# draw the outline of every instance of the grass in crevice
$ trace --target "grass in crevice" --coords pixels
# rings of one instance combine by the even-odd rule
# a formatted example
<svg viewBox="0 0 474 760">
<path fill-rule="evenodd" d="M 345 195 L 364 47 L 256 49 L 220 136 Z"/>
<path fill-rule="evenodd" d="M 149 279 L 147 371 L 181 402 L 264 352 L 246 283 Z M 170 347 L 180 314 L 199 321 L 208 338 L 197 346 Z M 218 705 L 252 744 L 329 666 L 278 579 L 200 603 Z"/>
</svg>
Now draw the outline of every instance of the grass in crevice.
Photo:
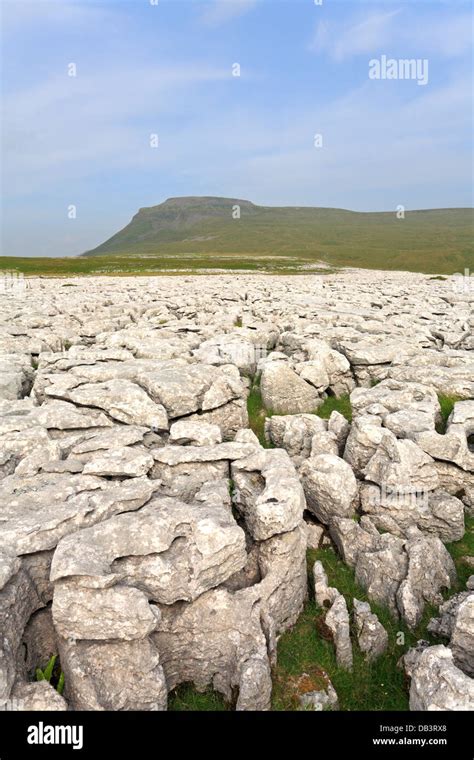
<svg viewBox="0 0 474 760">
<path fill-rule="evenodd" d="M 337 411 L 340 413 L 350 422 L 352 421 L 352 409 L 349 395 L 347 394 L 339 397 L 335 396 L 328 396 L 314 413 L 318 416 L 324 419 L 328 419 L 333 411 Z"/>
<path fill-rule="evenodd" d="M 312 568 L 317 558 L 321 561 L 328 576 L 329 584 L 335 587 L 344 595 L 351 614 L 354 597 L 362 601 L 369 601 L 371 609 L 377 616 L 388 632 L 389 644 L 385 653 L 374 663 L 368 664 L 358 647 L 351 620 L 351 632 L 353 647 L 353 669 L 351 673 L 337 667 L 334 644 L 325 636 L 324 621 L 326 610 L 319 608 L 312 597 L 308 600 L 295 626 L 281 637 L 278 644 L 278 659 L 272 675 L 273 684 L 272 709 L 276 711 L 301 709 L 297 697 L 297 682 L 305 672 L 318 689 L 324 684 L 324 673 L 329 677 L 338 695 L 340 709 L 346 711 L 383 711 L 387 710 L 408 711 L 408 695 L 409 685 L 402 668 L 397 667 L 398 659 L 421 638 L 435 644 L 441 641 L 425 631 L 430 618 L 437 615 L 437 609 L 431 605 L 426 606 L 422 621 L 413 633 L 403 622 L 393 619 L 388 610 L 368 599 L 367 592 L 356 582 L 353 570 L 344 563 L 332 547 L 307 551 L 307 568 L 311 586 Z M 168 709 L 174 711 L 221 711 L 234 709 L 218 694 L 210 689 L 200 694 L 192 684 L 182 684 L 170 694 Z M 447 597 L 465 588 L 465 582 L 473 570 L 460 559 L 474 553 L 474 518 L 467 518 L 465 538 L 446 546 L 456 565 L 459 577 L 458 583 L 448 592 Z"/>
<path fill-rule="evenodd" d="M 408 686 L 404 671 L 396 666 L 400 657 L 422 637 L 435 643 L 435 639 L 426 633 L 426 625 L 435 612 L 434 607 L 427 607 L 422 620 L 416 631 L 411 632 L 405 624 L 392 618 L 388 610 L 370 601 L 371 610 L 376 613 L 389 634 L 389 644 L 385 653 L 374 663 L 368 665 L 358 647 L 352 630 L 354 664 L 352 674 L 338 667 L 333 643 L 325 638 L 323 624 L 326 611 L 317 606 L 314 599 L 310 599 L 295 626 L 281 637 L 278 646 L 278 660 L 274 675 L 273 710 L 298 710 L 298 702 L 293 685 L 296 678 L 305 672 L 309 674 L 325 670 L 337 692 L 340 710 L 362 710 L 377 711 L 390 710 L 403 711 L 408 710 Z M 352 610 L 354 597 L 363 601 L 369 601 L 366 591 L 356 583 L 353 571 L 338 556 L 332 548 L 307 551 L 309 575 L 316 559 L 321 560 L 328 576 L 329 584 L 336 587 L 345 597 L 350 614 Z"/>
<path fill-rule="evenodd" d="M 456 402 L 462 400 L 461 397 L 455 396 L 449 396 L 442 394 L 438 394 L 438 400 L 440 405 L 441 413 L 441 421 L 437 423 L 436 427 L 437 433 L 443 434 L 446 432 L 447 422 Z"/>
<path fill-rule="evenodd" d="M 273 416 L 273 411 L 265 408 L 263 404 L 260 388 L 260 377 L 256 375 L 253 379 L 247 401 L 247 409 L 249 421 L 249 426 L 257 437 L 261 445 L 266 448 L 273 448 L 273 445 L 266 441 L 264 429 L 266 418 Z"/>
<path fill-rule="evenodd" d="M 223 696 L 210 689 L 200 693 L 192 683 L 182 683 L 169 694 L 168 701 L 168 711 L 227 711 L 232 709 L 232 705 L 224 700 Z"/>
<path fill-rule="evenodd" d="M 59 662 L 58 655 L 52 655 L 48 662 L 44 668 L 36 667 L 35 672 L 35 680 L 39 682 L 44 680 L 53 686 L 60 695 L 63 693 L 65 680 L 64 675 Z"/>
<path fill-rule="evenodd" d="M 446 547 L 452 558 L 456 567 L 458 578 L 456 586 L 451 589 L 449 595 L 466 589 L 466 583 L 469 577 L 474 574 L 474 568 L 463 560 L 464 556 L 474 557 L 474 517 L 465 516 L 465 533 L 462 539 L 458 541 L 446 544 Z"/>
</svg>

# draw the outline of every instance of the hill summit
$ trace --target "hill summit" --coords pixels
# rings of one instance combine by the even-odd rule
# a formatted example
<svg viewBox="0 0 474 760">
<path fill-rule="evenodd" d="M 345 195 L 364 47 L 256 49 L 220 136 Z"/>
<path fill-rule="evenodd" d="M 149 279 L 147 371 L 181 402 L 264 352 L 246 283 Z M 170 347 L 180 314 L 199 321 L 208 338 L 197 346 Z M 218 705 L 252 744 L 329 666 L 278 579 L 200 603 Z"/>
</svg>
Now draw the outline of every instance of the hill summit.
<svg viewBox="0 0 474 760">
<path fill-rule="evenodd" d="M 387 212 L 359 212 L 330 208 L 296 206 L 279 207 L 258 205 L 244 199 L 209 196 L 170 197 L 159 205 L 139 209 L 128 225 L 97 247 L 84 253 L 85 257 L 109 255 L 113 256 L 173 258 L 178 265 L 180 257 L 202 259 L 206 266 L 222 266 L 222 259 L 246 260 L 287 258 L 300 266 L 322 261 L 330 265 L 443 273 L 454 273 L 467 267 L 474 268 L 473 235 L 473 209 L 437 209 L 406 211 L 404 218 L 399 218 L 394 210 Z M 232 213 L 237 205 L 241 213 Z"/>
</svg>

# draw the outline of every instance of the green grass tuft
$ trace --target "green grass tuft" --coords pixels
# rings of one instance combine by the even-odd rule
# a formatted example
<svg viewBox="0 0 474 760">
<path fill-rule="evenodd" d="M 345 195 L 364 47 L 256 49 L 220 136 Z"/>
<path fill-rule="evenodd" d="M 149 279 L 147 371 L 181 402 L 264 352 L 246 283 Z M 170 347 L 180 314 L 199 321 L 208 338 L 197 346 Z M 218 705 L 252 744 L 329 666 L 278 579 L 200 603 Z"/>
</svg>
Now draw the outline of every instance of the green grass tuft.
<svg viewBox="0 0 474 760">
<path fill-rule="evenodd" d="M 441 413 L 441 421 L 437 423 L 436 428 L 437 432 L 443 434 L 446 432 L 447 422 L 450 415 L 453 410 L 454 406 L 457 401 L 461 400 L 461 397 L 457 396 L 449 396 L 441 394 L 438 394 L 438 400 L 440 405 Z"/>
<path fill-rule="evenodd" d="M 182 683 L 174 691 L 170 693 L 168 701 L 168 711 L 226 711 L 232 709 L 232 706 L 224 700 L 223 696 L 209 689 L 203 692 L 199 692 L 192 683 Z"/>
<path fill-rule="evenodd" d="M 458 591 L 465 590 L 467 581 L 470 576 L 474 574 L 474 568 L 463 560 L 465 556 L 474 557 L 474 517 L 465 516 L 465 533 L 463 538 L 459 541 L 446 544 L 446 547 L 450 554 L 455 564 L 458 576 L 458 581 L 456 586 L 451 593 Z"/>
<path fill-rule="evenodd" d="M 253 380 L 247 400 L 247 409 L 249 420 L 249 425 L 251 429 L 257 437 L 261 445 L 266 448 L 273 448 L 272 444 L 268 442 L 265 437 L 264 427 L 266 418 L 273 416 L 273 411 L 265 408 L 263 404 L 260 388 L 260 377 L 256 376 Z"/>
<path fill-rule="evenodd" d="M 52 655 L 44 669 L 37 667 L 35 670 L 35 681 L 41 681 L 45 680 L 53 686 L 59 694 L 62 694 L 64 689 L 64 674 L 60 667 L 60 663 L 58 659 L 58 655 Z"/>
<path fill-rule="evenodd" d="M 333 411 L 337 411 L 343 415 L 349 422 L 352 421 L 352 409 L 349 395 L 347 394 L 339 397 L 335 396 L 328 396 L 323 403 L 314 413 L 324 419 L 328 419 Z"/>
</svg>

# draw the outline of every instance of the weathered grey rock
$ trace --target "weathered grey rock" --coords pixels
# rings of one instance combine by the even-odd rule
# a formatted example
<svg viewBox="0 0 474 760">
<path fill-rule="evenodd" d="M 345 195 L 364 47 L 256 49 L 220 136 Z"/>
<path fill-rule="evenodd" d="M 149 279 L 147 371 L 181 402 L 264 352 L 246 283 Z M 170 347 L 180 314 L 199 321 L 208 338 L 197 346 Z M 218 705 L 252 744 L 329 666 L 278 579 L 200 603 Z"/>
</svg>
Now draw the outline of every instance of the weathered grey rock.
<svg viewBox="0 0 474 760">
<path fill-rule="evenodd" d="M 351 468 L 344 460 L 334 455 L 322 454 L 305 461 L 300 469 L 300 474 L 306 498 L 308 508 L 323 524 L 328 525 L 333 517 L 347 517 L 353 514 L 357 503 L 358 492 L 356 480 Z"/>
<path fill-rule="evenodd" d="M 345 417 L 337 411 L 333 411 L 330 416 L 328 422 L 328 432 L 334 434 L 339 454 L 342 457 L 351 426 Z"/>
<path fill-rule="evenodd" d="M 392 365 L 389 370 L 389 377 L 401 382 L 417 382 L 429 385 L 435 388 L 437 392 L 449 396 L 456 396 L 465 398 L 474 397 L 473 365 L 472 360 L 464 351 L 452 351 L 426 350 L 407 357 L 399 355 L 395 357 Z"/>
<path fill-rule="evenodd" d="M 336 517 L 332 519 L 329 530 L 332 538 L 335 543 L 342 558 L 349 566 L 355 567 L 358 559 L 359 553 L 373 551 L 379 547 L 380 543 L 379 533 L 369 518 L 365 517 L 359 523 L 352 519 Z"/>
<path fill-rule="evenodd" d="M 416 444 L 433 458 L 438 460 L 451 462 L 467 472 L 474 473 L 474 454 L 469 451 L 466 434 L 463 425 L 455 425 L 453 424 L 448 427 L 446 434 L 442 435 L 435 431 L 423 432 L 415 436 Z"/>
<path fill-rule="evenodd" d="M 222 436 L 220 428 L 216 425 L 211 425 L 207 423 L 195 423 L 184 420 L 179 420 L 171 425 L 170 430 L 170 443 L 187 444 L 202 446 L 211 446 L 222 442 Z"/>
<path fill-rule="evenodd" d="M 327 372 L 321 356 L 316 359 L 307 361 L 303 363 L 297 363 L 295 366 L 295 372 L 304 380 L 317 389 L 321 393 L 323 393 L 330 383 L 329 376 Z"/>
<path fill-rule="evenodd" d="M 113 421 L 103 412 L 96 409 L 77 406 L 71 402 L 59 400 L 50 400 L 47 404 L 34 408 L 29 416 L 31 419 L 31 424 L 36 424 L 49 429 L 65 430 L 74 429 L 105 428 L 113 426 Z"/>
<path fill-rule="evenodd" d="M 339 592 L 334 588 L 329 586 L 327 575 L 321 562 L 318 560 L 314 563 L 313 570 L 313 580 L 315 599 L 316 602 L 319 607 L 327 607 L 332 604 Z"/>
<path fill-rule="evenodd" d="M 0 707 L 6 703 L 16 679 L 17 663 L 24 629 L 31 615 L 42 606 L 34 584 L 28 574 L 14 558 L 2 556 L 1 567 L 3 579 L 3 586 L 0 591 Z"/>
<path fill-rule="evenodd" d="M 353 656 L 350 635 L 349 615 L 346 602 L 342 594 L 338 592 L 325 618 L 325 623 L 332 633 L 336 650 L 336 658 L 338 666 L 351 672 L 353 663 Z"/>
<path fill-rule="evenodd" d="M 405 547 L 408 557 L 408 565 L 406 578 L 402 582 L 397 592 L 397 605 L 403 617 L 410 628 L 415 628 L 420 621 L 423 613 L 425 602 L 439 605 L 443 599 L 439 591 L 444 588 L 449 589 L 456 578 L 456 570 L 452 559 L 439 538 L 422 534 L 417 528 L 411 528 Z"/>
<path fill-rule="evenodd" d="M 53 594 L 53 586 L 50 580 L 50 572 L 52 559 L 55 549 L 23 554 L 21 560 L 23 569 L 27 572 L 33 583 L 37 593 L 43 605 L 49 605 L 52 600 Z"/>
<path fill-rule="evenodd" d="M 298 698 L 303 709 L 316 711 L 337 710 L 339 709 L 338 699 L 337 694 L 330 680 L 326 688 L 318 691 L 310 691 L 300 694 Z"/>
<path fill-rule="evenodd" d="M 376 614 L 372 612 L 368 603 L 360 601 L 354 598 L 353 602 L 354 606 L 354 618 L 357 635 L 358 646 L 365 655 L 368 662 L 373 662 L 387 649 L 388 643 L 388 636 L 387 632 L 379 620 Z"/>
<path fill-rule="evenodd" d="M 240 274 L 195 277 L 90 278 L 64 282 L 33 278 L 20 298 L 6 297 L 0 305 L 0 397 L 0 463 L 0 546 L 21 556 L 0 563 L 4 589 L 24 588 L 28 604 L 7 620 L 16 627 L 6 655 L 7 692 L 30 676 L 34 658 L 44 663 L 54 647 L 59 647 L 72 709 L 165 709 L 167 686 L 160 655 L 177 682 L 208 683 L 237 699 L 237 709 L 266 709 L 270 703 L 270 666 L 275 663 L 278 636 L 298 619 L 306 594 L 305 549 L 330 538 L 302 520 L 305 502 L 296 470 L 321 455 L 343 456 L 358 480 L 363 514 L 328 518 L 331 537 L 371 598 L 412 622 L 451 580 L 452 573 L 439 541 L 459 540 L 463 530 L 463 511 L 474 514 L 473 451 L 473 297 L 453 291 L 452 284 L 421 274 L 351 270 L 293 278 Z M 303 412 L 267 420 L 268 441 L 278 448 L 265 452 L 248 428 L 247 395 L 256 371 L 288 412 Z M 162 509 L 166 495 L 178 496 L 188 517 L 181 524 L 171 518 L 164 551 L 148 551 L 165 529 L 124 530 L 119 515 L 136 525 L 156 492 Z M 82 638 L 67 639 L 52 630 L 50 565 L 57 544 L 71 546 L 71 574 L 80 551 L 83 573 L 54 578 L 59 633 L 70 629 Z M 327 422 L 311 414 L 328 395 L 352 393 L 353 424 L 335 412 Z M 457 640 L 459 662 L 467 660 L 471 620 L 460 615 L 456 636 L 454 623 L 462 601 L 453 606 L 448 640 Z M 440 415 L 436 393 L 460 396 L 443 436 L 434 431 Z M 209 534 L 204 553 L 197 548 L 196 526 L 209 520 Z M 212 542 L 234 531 L 243 537 L 241 549 Z M 164 632 L 147 626 L 150 610 L 159 627 L 168 614 Z M 99 598 L 109 599 L 110 621 L 103 614 Z M 325 582 L 317 594 L 338 596 Z M 163 633 L 163 653 L 152 642 Z M 136 639 L 107 638 L 116 632 Z"/>
<path fill-rule="evenodd" d="M 472 481 L 472 475 L 451 463 L 435 460 L 435 465 L 438 475 L 441 489 L 460 499 L 464 504 L 466 513 L 474 516 L 474 485 Z"/>
<path fill-rule="evenodd" d="M 263 368 L 260 385 L 263 403 L 265 408 L 279 414 L 296 414 L 313 411 L 321 404 L 322 400 L 316 389 L 302 378 L 289 366 L 283 362 L 268 362 Z"/>
<path fill-rule="evenodd" d="M 58 654 L 58 647 L 57 638 L 52 619 L 51 606 L 38 609 L 30 618 L 23 632 L 21 646 L 18 651 L 17 672 L 29 680 L 35 677 L 35 672 L 37 667 L 45 668 L 51 657 Z"/>
<path fill-rule="evenodd" d="M 146 475 L 149 470 L 153 467 L 154 461 L 153 457 L 143 448 L 133 448 L 125 446 L 118 448 L 112 448 L 100 454 L 96 454 L 90 461 L 85 464 L 82 472 L 86 475 L 95 475 L 105 477 L 138 477 Z"/>
<path fill-rule="evenodd" d="M 258 544 L 259 550 L 258 561 L 262 579 L 260 583 L 253 589 L 249 589 L 249 593 L 256 593 L 261 600 L 269 638 L 275 637 L 295 624 L 303 608 L 307 595 L 306 538 L 304 527 L 300 523 L 294 530 L 273 536 L 269 539 Z M 274 654 L 269 646 L 270 656 Z"/>
<path fill-rule="evenodd" d="M 436 636 L 445 638 L 450 641 L 453 632 L 454 624 L 457 612 L 461 603 L 470 595 L 467 591 L 457 593 L 441 604 L 438 611 L 439 617 L 430 619 L 427 628 L 428 631 Z"/>
<path fill-rule="evenodd" d="M 194 502 L 200 503 L 220 509 L 224 506 L 228 508 L 230 512 L 232 503 L 229 480 L 224 478 L 219 480 L 211 481 L 204 483 L 194 496 Z"/>
<path fill-rule="evenodd" d="M 166 709 L 167 701 L 167 686 L 157 649 L 148 638 L 142 640 L 120 641 L 76 641 L 60 639 L 60 655 L 61 665 L 65 675 L 65 695 L 71 708 L 75 710 L 132 710 L 161 711 Z"/>
<path fill-rule="evenodd" d="M 302 526 L 293 531 L 272 537 L 258 545 L 261 580 L 255 584 L 230 592 L 222 587 L 202 594 L 190 604 L 160 605 L 162 615 L 157 630 L 152 636 L 159 650 L 169 690 L 181 682 L 192 681 L 199 689 L 210 685 L 230 700 L 233 688 L 240 690 L 236 709 L 269 709 L 271 683 L 270 674 L 270 662 L 275 660 L 277 636 L 296 622 L 306 596 L 305 536 Z"/>
<path fill-rule="evenodd" d="M 28 392 L 33 380 L 33 370 L 30 357 L 26 355 L 12 353 L 10 354 L 1 352 L 0 359 L 0 399 L 13 400 L 19 399 Z"/>
<path fill-rule="evenodd" d="M 270 417 L 265 420 L 265 434 L 268 441 L 274 444 L 274 446 L 285 449 L 290 457 L 301 457 L 305 458 L 309 456 L 311 451 L 312 438 L 317 433 L 326 431 L 327 426 L 327 422 L 313 414 L 296 414 L 292 415 L 278 415 Z"/>
<path fill-rule="evenodd" d="M 428 455 L 411 440 L 397 440 L 393 434 L 387 431 L 384 435 L 376 451 L 363 471 L 366 480 L 371 481 L 390 489 L 404 489 L 404 491 L 418 492 L 435 490 L 439 484 L 438 476 L 432 458 Z"/>
<path fill-rule="evenodd" d="M 244 711 L 267 710 L 270 701 L 272 689 L 271 673 L 267 657 L 262 655 L 255 655 L 246 660 L 240 670 L 239 690 L 239 694 L 236 705 L 236 711 Z"/>
<path fill-rule="evenodd" d="M 367 415 L 358 417 L 352 422 L 350 432 L 348 436 L 344 452 L 344 458 L 352 468 L 355 474 L 358 478 L 362 478 L 364 470 L 375 453 L 382 440 L 383 436 L 385 432 L 381 425 L 381 421 L 380 417 Z"/>
<path fill-rule="evenodd" d="M 410 409 L 403 409 L 396 412 L 391 413 L 385 416 L 383 420 L 384 427 L 392 432 L 400 439 L 408 438 L 416 441 L 419 434 L 427 431 L 431 432 L 433 429 L 433 415 L 420 411 L 414 411 Z"/>
<path fill-rule="evenodd" d="M 112 448 L 123 447 L 142 442 L 145 436 L 149 432 L 148 428 L 130 425 L 114 425 L 112 429 L 101 432 L 93 433 L 89 433 L 81 440 L 73 444 L 70 449 L 69 455 L 74 458 L 78 458 L 84 461 L 88 461 L 97 451 L 108 450 Z M 44 408 L 48 408 L 51 404 L 47 404 Z"/>
<path fill-rule="evenodd" d="M 403 549 L 403 541 L 390 534 L 383 534 L 379 539 L 377 547 L 372 551 L 358 553 L 355 568 L 356 581 L 366 589 L 370 599 L 382 606 L 388 607 L 393 617 L 397 618 L 399 614 L 399 608 L 397 596 L 401 584 L 406 577 L 408 570 L 408 558 Z M 416 608 L 418 612 L 421 605 L 421 600 Z"/>
<path fill-rule="evenodd" d="M 275 535 L 293 530 L 301 521 L 306 504 L 302 487 L 294 467 L 287 453 L 280 449 L 266 450 L 262 449 L 245 458 L 235 460 L 231 466 L 231 476 L 236 488 L 234 505 L 243 515 L 247 527 L 253 538 L 260 541 L 270 538 Z"/>
<path fill-rule="evenodd" d="M 164 406 L 153 401 L 142 388 L 129 380 L 118 379 L 96 383 L 79 383 L 74 387 L 62 391 L 57 380 L 44 390 L 46 395 L 53 398 L 64 398 L 82 406 L 97 407 L 104 410 L 110 417 L 124 423 L 135 425 L 142 425 L 155 430 L 168 430 L 168 417 Z"/>
<path fill-rule="evenodd" d="M 379 416 L 384 426 L 398 433 L 403 433 L 398 437 L 407 437 L 418 429 L 425 430 L 434 429 L 435 423 L 439 417 L 439 402 L 435 391 L 429 384 L 425 385 L 417 382 L 401 382 L 391 379 L 387 379 L 370 388 L 356 388 L 351 394 L 351 404 L 354 416 L 369 414 Z M 403 427 L 404 422 L 408 427 Z"/>
<path fill-rule="evenodd" d="M 234 441 L 239 443 L 250 444 L 257 447 L 260 447 L 260 443 L 255 433 L 249 428 L 245 428 L 247 429 L 242 429 L 237 432 L 234 438 Z"/>
<path fill-rule="evenodd" d="M 61 541 L 55 553 L 51 570 L 52 581 L 70 578 L 67 588 L 73 587 L 70 593 L 75 594 L 74 588 L 82 580 L 82 585 L 104 587 L 114 582 L 140 588 L 149 599 L 166 604 L 171 604 L 179 600 L 191 601 L 209 589 L 219 585 L 244 566 L 247 559 L 244 533 L 236 523 L 228 506 L 186 504 L 169 498 L 156 498 L 137 512 L 123 514 L 67 537 Z M 54 611 L 58 604 L 55 591 Z M 84 634 L 81 638 L 98 638 Z"/>
<path fill-rule="evenodd" d="M 149 604 L 146 595 L 137 589 L 119 586 L 107 588 L 83 588 L 74 583 L 56 582 L 52 609 L 54 625 L 57 633 L 65 639 L 90 639 L 102 641 L 143 639 L 157 627 L 158 610 Z"/>
<path fill-rule="evenodd" d="M 330 455 L 339 458 L 339 449 L 335 434 L 326 430 L 313 435 L 311 442 L 310 458 L 312 459 L 320 455 Z"/>
<path fill-rule="evenodd" d="M 308 549 L 318 549 L 321 543 L 324 533 L 324 527 L 309 521 L 305 521 L 305 527 L 307 539 L 307 543 Z"/>
<path fill-rule="evenodd" d="M 158 481 L 160 493 L 188 501 L 192 501 L 205 483 L 219 481 L 230 477 L 229 462 L 235 459 L 247 457 L 255 451 L 254 443 L 226 442 L 212 446 L 183 446 L 169 445 L 152 451 L 155 462 L 151 472 L 151 477 Z"/>
<path fill-rule="evenodd" d="M 434 711 L 469 710 L 474 710 L 474 680 L 465 674 L 455 666 L 452 651 L 441 644 L 424 649 L 419 655 L 411 667 L 410 704 L 410 710 Z"/>
<path fill-rule="evenodd" d="M 6 478 L 0 483 L 0 500 L 2 504 L 2 529 L 0 533 L 0 546 L 19 554 L 27 554 L 54 548 L 62 537 L 77 530 L 81 527 L 86 527 L 120 512 L 137 509 L 149 500 L 157 486 L 146 478 L 135 478 L 123 483 L 115 484 L 90 475 L 73 475 L 41 474 L 32 478 L 18 478 L 15 474 Z"/>
<path fill-rule="evenodd" d="M 7 708 L 16 711 L 66 711 L 68 708 L 67 702 L 47 681 L 43 680 L 36 683 L 17 682 L 14 687 L 11 694 Z"/>
<path fill-rule="evenodd" d="M 234 363 L 241 372 L 253 375 L 256 371 L 258 362 L 262 355 L 273 346 L 278 335 L 278 331 L 274 328 L 262 335 L 262 330 L 259 330 L 259 335 L 254 337 L 253 330 L 245 331 L 245 328 L 238 328 L 239 332 L 214 336 L 200 344 L 199 348 L 192 351 L 193 357 L 201 363 L 219 365 Z"/>
<path fill-rule="evenodd" d="M 175 360 L 159 364 L 155 370 L 141 377 L 140 382 L 153 399 L 164 406 L 167 411 L 168 415 L 172 419 L 193 413 L 200 409 L 204 411 L 220 407 L 235 399 L 244 398 L 244 389 L 237 367 L 228 364 L 222 367 L 218 367 L 195 364 L 191 365 L 184 361 Z"/>
<path fill-rule="evenodd" d="M 245 400 L 240 397 L 214 409 L 190 415 L 186 418 L 188 422 L 199 423 L 205 422 L 205 423 L 218 426 L 224 441 L 232 441 L 239 430 L 248 426 L 248 414 Z"/>
<path fill-rule="evenodd" d="M 435 491 L 415 492 L 410 492 L 409 487 L 390 489 L 385 487 L 381 488 L 375 484 L 363 483 L 360 487 L 361 510 L 365 514 L 370 515 L 372 521 L 379 529 L 388 531 L 398 536 L 406 536 L 409 528 L 414 525 L 424 531 L 438 536 L 443 542 L 459 541 L 464 536 L 464 506 L 459 499 L 440 489 Z"/>
<path fill-rule="evenodd" d="M 398 353 L 399 347 L 395 342 L 391 342 L 384 340 L 379 342 L 366 340 L 361 340 L 353 343 L 349 341 L 338 341 L 337 346 L 340 351 L 346 356 L 350 363 L 354 366 L 360 365 L 367 366 L 383 364 L 390 364 Z"/>
<path fill-rule="evenodd" d="M 450 646 L 452 650 L 455 664 L 465 673 L 474 678 L 474 594 L 470 594 L 467 598 L 462 601 L 457 610 L 453 626 Z"/>
<path fill-rule="evenodd" d="M 267 653 L 266 639 L 261 627 L 259 605 L 255 604 L 254 596 L 245 589 L 234 594 L 222 589 L 216 589 L 201 595 L 192 604 L 164 606 L 158 628 L 152 637 L 159 651 L 169 691 L 182 682 L 193 682 L 199 690 L 210 686 L 230 700 L 233 688 L 241 688 L 242 681 L 246 709 L 268 709 L 270 705 L 271 679 Z M 262 663 L 263 667 L 248 668 L 249 661 Z"/>
<path fill-rule="evenodd" d="M 380 535 L 369 518 L 363 517 L 360 524 L 347 519 L 335 518 L 330 526 L 330 532 L 344 559 L 355 568 L 355 579 L 366 589 L 370 599 L 388 608 L 395 618 L 400 614 L 410 627 L 415 628 L 421 618 L 426 602 L 439 605 L 442 600 L 441 589 L 450 588 L 456 577 L 455 567 L 449 554 L 438 537 L 423 533 L 413 526 L 408 529 L 407 539 L 403 540 L 389 533 Z"/>
<path fill-rule="evenodd" d="M 342 395 L 350 392 L 355 384 L 351 372 L 350 363 L 344 354 L 332 347 L 322 340 L 313 338 L 299 342 L 305 361 L 302 367 L 314 367 L 309 372 L 310 382 L 323 391 L 329 389 L 336 395 Z"/>
<path fill-rule="evenodd" d="M 172 467 L 184 463 L 213 462 L 226 460 L 231 461 L 247 458 L 255 454 L 262 455 L 262 450 L 255 452 L 255 446 L 252 444 L 236 442 L 226 442 L 210 446 L 187 446 L 169 445 L 151 451 L 155 461 Z"/>
</svg>

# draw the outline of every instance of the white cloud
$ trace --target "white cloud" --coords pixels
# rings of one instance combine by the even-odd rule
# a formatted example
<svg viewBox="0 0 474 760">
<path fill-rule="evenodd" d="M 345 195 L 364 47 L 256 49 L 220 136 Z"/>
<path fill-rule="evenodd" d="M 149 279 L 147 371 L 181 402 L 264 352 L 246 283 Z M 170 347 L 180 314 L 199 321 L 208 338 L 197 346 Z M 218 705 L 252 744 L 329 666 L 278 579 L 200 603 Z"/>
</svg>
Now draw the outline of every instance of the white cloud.
<svg viewBox="0 0 474 760">
<path fill-rule="evenodd" d="M 385 13 L 374 14 L 361 21 L 342 28 L 336 29 L 333 35 L 331 26 L 322 21 L 318 24 L 311 48 L 318 52 L 328 51 L 334 59 L 339 61 L 354 55 L 371 52 L 376 48 L 386 44 L 389 40 L 392 33 L 392 20 L 400 13 L 399 9 Z"/>
<path fill-rule="evenodd" d="M 333 59 L 339 62 L 351 57 L 363 54 L 373 54 L 390 49 L 390 54 L 403 54 L 418 49 L 420 58 L 427 54 L 438 54 L 445 57 L 457 57 L 465 54 L 472 45 L 472 25 L 473 19 L 471 13 L 461 13 L 435 18 L 422 19 L 412 17 L 405 8 L 382 13 L 374 13 L 362 20 L 353 18 L 341 23 L 333 24 L 323 21 L 318 22 L 309 47 L 315 53 L 326 53 Z"/>
<path fill-rule="evenodd" d="M 104 22 L 113 18 L 120 4 L 114 3 L 109 7 L 82 0 L 2 0 L 1 4 L 2 24 L 5 32 L 11 32 L 18 28 L 45 26 L 45 27 L 66 26 L 72 28 L 79 28 Z"/>
<path fill-rule="evenodd" d="M 109 171 L 115 167 L 135 166 L 150 158 L 149 134 L 159 132 L 163 120 L 181 104 L 183 90 L 187 92 L 186 101 L 195 95 L 200 84 L 230 79 L 229 71 L 205 66 L 194 65 L 179 67 L 128 67 L 95 73 L 78 73 L 77 78 L 58 75 L 41 84 L 3 98 L 5 117 L 3 125 L 3 179 L 11 195 L 33 192 L 66 177 L 73 179 L 105 169 Z"/>
<path fill-rule="evenodd" d="M 213 0 L 206 7 L 201 16 L 202 22 L 210 26 L 218 26 L 226 23 L 236 18 L 253 9 L 257 4 L 259 0 Z"/>
</svg>

